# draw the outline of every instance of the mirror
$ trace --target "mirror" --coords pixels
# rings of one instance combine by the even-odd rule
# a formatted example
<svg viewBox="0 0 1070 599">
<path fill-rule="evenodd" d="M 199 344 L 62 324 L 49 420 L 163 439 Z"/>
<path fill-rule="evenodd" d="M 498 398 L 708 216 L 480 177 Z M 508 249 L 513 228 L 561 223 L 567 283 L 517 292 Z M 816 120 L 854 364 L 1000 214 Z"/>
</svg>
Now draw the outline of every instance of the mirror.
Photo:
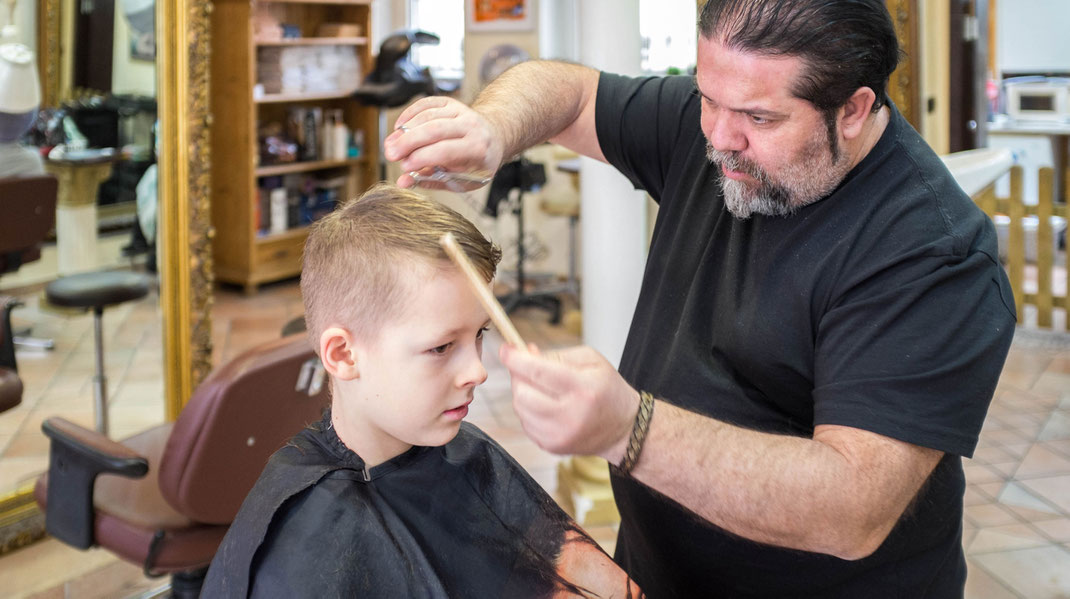
<svg viewBox="0 0 1070 599">
<path fill-rule="evenodd" d="M 119 67 L 119 76 L 127 76 L 131 66 L 148 67 L 149 42 L 144 24 L 146 14 L 155 14 L 155 62 L 152 68 L 156 96 L 158 164 L 157 205 L 159 304 L 156 318 L 162 319 L 162 356 L 160 367 L 165 419 L 174 420 L 196 384 L 206 376 L 211 366 L 210 316 L 212 272 L 210 243 L 208 69 L 210 3 L 206 0 L 160 0 L 153 8 L 143 2 L 121 0 L 112 7 L 115 12 L 129 11 L 131 28 L 117 36 L 113 29 L 113 39 L 122 39 L 111 55 L 133 61 Z M 57 106 L 72 89 L 76 58 L 71 42 L 75 19 L 63 14 L 76 6 L 73 0 L 36 0 L 36 46 L 42 86 L 42 106 Z M 29 485 L 13 490 L 0 487 L 0 553 L 31 542 L 44 534 L 43 518 L 33 502 Z M 83 401 L 92 402 L 91 391 Z M 118 373 L 109 372 L 109 381 Z M 117 75 L 113 64 L 112 81 Z"/>
</svg>

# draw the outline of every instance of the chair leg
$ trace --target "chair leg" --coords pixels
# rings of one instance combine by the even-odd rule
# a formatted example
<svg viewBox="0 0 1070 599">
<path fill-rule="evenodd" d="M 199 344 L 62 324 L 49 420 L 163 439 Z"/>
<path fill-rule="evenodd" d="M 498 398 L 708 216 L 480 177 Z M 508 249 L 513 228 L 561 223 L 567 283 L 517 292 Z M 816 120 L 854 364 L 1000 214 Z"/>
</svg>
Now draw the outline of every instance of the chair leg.
<svg viewBox="0 0 1070 599">
<path fill-rule="evenodd" d="M 203 569 L 191 572 L 177 572 L 172 574 L 171 579 L 171 597 L 175 599 L 198 599 L 207 573 L 207 567 Z"/>
<path fill-rule="evenodd" d="M 95 348 L 96 367 L 94 379 L 94 388 L 96 419 L 96 430 L 107 437 L 108 427 L 106 378 L 104 372 L 104 355 L 102 321 L 103 308 L 97 307 L 94 312 Z"/>
</svg>

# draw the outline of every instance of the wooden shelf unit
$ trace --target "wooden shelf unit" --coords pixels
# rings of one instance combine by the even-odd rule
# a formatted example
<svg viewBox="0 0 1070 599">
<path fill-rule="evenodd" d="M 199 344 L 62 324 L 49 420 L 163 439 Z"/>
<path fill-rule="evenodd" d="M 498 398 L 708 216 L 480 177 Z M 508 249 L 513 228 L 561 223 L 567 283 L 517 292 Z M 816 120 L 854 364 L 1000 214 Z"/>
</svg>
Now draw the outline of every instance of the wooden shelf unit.
<svg viewBox="0 0 1070 599">
<path fill-rule="evenodd" d="M 369 40 L 365 37 L 310 37 L 306 38 L 285 38 L 277 40 L 256 40 L 257 47 L 284 46 L 349 45 L 354 46 L 366 45 Z"/>
<path fill-rule="evenodd" d="M 257 83 L 257 48 L 277 46 L 354 46 L 363 78 L 374 66 L 368 37 L 371 25 L 371 0 L 216 0 L 212 14 L 211 112 L 214 124 L 212 138 L 212 214 L 214 230 L 213 247 L 216 280 L 243 286 L 251 294 L 262 284 L 299 275 L 303 247 L 308 227 L 294 227 L 282 233 L 268 234 L 258 231 L 258 188 L 263 177 L 308 174 L 330 178 L 345 177 L 341 200 L 354 197 L 376 181 L 378 115 L 375 108 L 363 106 L 350 99 L 351 91 L 307 94 L 266 94 L 254 99 L 254 88 Z M 324 111 L 340 109 L 350 131 L 363 130 L 364 154 L 357 159 L 321 160 L 259 166 L 258 123 L 282 122 L 291 107 L 321 107 Z M 305 37 L 278 41 L 257 40 L 254 30 L 254 15 L 267 11 L 280 22 L 297 25 Z M 362 37 L 330 38 L 314 37 L 321 23 L 347 23 L 360 25 Z"/>
</svg>

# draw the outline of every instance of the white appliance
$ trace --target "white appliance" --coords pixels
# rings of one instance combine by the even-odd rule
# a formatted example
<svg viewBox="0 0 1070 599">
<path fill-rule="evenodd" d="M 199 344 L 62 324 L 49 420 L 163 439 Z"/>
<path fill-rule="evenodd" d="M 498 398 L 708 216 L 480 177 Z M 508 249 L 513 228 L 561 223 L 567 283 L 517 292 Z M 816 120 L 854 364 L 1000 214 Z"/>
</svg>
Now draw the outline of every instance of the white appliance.
<svg viewBox="0 0 1070 599">
<path fill-rule="evenodd" d="M 1017 121 L 1034 121 L 1054 123 L 1070 123 L 1070 78 L 1044 77 L 1018 77 L 1004 80 L 1005 91 L 1006 111 L 1007 115 Z"/>
</svg>

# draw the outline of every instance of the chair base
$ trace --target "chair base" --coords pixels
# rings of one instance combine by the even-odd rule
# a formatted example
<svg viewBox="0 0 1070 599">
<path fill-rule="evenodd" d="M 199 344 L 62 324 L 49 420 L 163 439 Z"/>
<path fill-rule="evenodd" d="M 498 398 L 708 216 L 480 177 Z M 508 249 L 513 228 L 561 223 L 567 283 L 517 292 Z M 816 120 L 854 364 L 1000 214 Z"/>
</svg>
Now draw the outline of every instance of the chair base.
<svg viewBox="0 0 1070 599">
<path fill-rule="evenodd" d="M 176 572 L 171 575 L 171 596 L 175 599 L 198 599 L 207 573 L 207 568 L 203 568 L 192 572 Z"/>
<path fill-rule="evenodd" d="M 511 313 L 516 309 L 523 306 L 531 306 L 545 309 L 551 313 L 551 324 L 558 324 L 561 319 L 561 300 L 553 293 L 536 292 L 532 293 L 525 293 L 516 291 L 498 298 L 504 309 L 507 313 Z"/>
</svg>

